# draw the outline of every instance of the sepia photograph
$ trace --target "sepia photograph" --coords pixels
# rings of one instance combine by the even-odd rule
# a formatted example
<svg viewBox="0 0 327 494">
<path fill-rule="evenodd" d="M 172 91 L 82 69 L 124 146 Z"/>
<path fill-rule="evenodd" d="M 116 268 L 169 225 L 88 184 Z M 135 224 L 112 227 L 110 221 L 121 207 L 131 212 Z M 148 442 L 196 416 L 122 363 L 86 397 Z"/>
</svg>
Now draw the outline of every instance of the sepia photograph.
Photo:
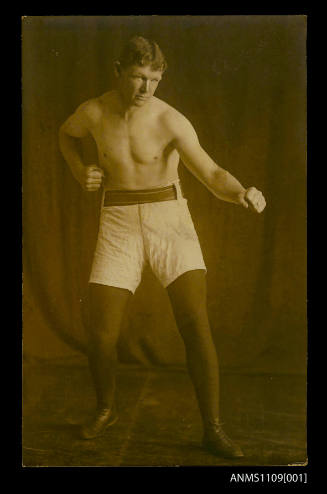
<svg viewBox="0 0 327 494">
<path fill-rule="evenodd" d="M 307 465 L 307 162 L 306 55 L 307 17 L 303 15 L 117 15 L 21 16 L 22 80 L 22 235 L 23 251 L 22 408 L 22 467 L 173 467 L 192 466 L 303 467 Z"/>
</svg>

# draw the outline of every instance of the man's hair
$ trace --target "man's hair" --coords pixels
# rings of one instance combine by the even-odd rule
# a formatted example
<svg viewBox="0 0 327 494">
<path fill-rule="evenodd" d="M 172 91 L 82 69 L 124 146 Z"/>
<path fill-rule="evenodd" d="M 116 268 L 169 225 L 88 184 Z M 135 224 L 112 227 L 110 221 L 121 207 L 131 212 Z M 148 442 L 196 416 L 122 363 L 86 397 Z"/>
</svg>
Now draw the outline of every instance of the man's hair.
<svg viewBox="0 0 327 494">
<path fill-rule="evenodd" d="M 157 70 L 163 72 L 167 69 L 167 63 L 163 54 L 157 43 L 155 41 L 147 39 L 141 36 L 134 36 L 125 45 L 118 60 L 123 68 L 126 68 L 131 65 L 145 66 L 150 65 L 151 69 L 155 71 Z"/>
</svg>

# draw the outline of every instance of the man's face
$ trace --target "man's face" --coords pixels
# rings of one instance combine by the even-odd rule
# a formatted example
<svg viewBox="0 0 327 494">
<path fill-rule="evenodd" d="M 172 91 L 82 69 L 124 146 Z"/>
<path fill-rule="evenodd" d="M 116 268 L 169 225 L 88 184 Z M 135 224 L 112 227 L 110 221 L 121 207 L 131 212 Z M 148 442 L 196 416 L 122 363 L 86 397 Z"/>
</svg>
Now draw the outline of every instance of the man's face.
<svg viewBox="0 0 327 494">
<path fill-rule="evenodd" d="M 130 106 L 142 106 L 153 96 L 158 85 L 162 77 L 162 71 L 153 71 L 150 66 L 143 66 L 133 65 L 123 69 L 122 67 L 118 77 L 119 83 L 119 90 L 121 93 L 125 102 Z"/>
</svg>

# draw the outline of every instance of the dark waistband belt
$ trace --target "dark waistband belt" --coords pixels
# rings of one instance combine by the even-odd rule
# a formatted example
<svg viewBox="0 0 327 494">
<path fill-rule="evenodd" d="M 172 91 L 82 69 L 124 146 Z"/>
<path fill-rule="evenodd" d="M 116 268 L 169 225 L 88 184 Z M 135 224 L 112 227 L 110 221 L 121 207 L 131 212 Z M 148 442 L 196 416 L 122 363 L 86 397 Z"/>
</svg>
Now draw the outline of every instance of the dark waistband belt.
<svg viewBox="0 0 327 494">
<path fill-rule="evenodd" d="M 103 206 L 105 207 L 119 205 L 127 205 L 140 204 L 154 202 L 168 201 L 177 199 L 177 192 L 176 188 L 174 184 L 167 186 L 153 189 L 135 190 L 109 190 L 105 191 Z"/>
</svg>

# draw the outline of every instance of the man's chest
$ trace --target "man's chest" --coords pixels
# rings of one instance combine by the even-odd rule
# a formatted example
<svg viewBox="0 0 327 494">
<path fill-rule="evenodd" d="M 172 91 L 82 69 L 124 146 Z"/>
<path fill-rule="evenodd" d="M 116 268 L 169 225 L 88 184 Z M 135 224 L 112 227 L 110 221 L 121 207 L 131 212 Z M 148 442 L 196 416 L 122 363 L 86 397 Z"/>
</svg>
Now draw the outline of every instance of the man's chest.
<svg viewBox="0 0 327 494">
<path fill-rule="evenodd" d="M 115 162 L 130 161 L 144 163 L 151 163 L 162 159 L 166 148 L 169 143 L 169 136 L 155 119 L 137 119 L 127 122 L 114 116 L 103 119 L 99 125 L 94 130 L 93 134 L 98 146 L 98 150 L 102 155 L 104 159 L 108 159 Z"/>
</svg>

